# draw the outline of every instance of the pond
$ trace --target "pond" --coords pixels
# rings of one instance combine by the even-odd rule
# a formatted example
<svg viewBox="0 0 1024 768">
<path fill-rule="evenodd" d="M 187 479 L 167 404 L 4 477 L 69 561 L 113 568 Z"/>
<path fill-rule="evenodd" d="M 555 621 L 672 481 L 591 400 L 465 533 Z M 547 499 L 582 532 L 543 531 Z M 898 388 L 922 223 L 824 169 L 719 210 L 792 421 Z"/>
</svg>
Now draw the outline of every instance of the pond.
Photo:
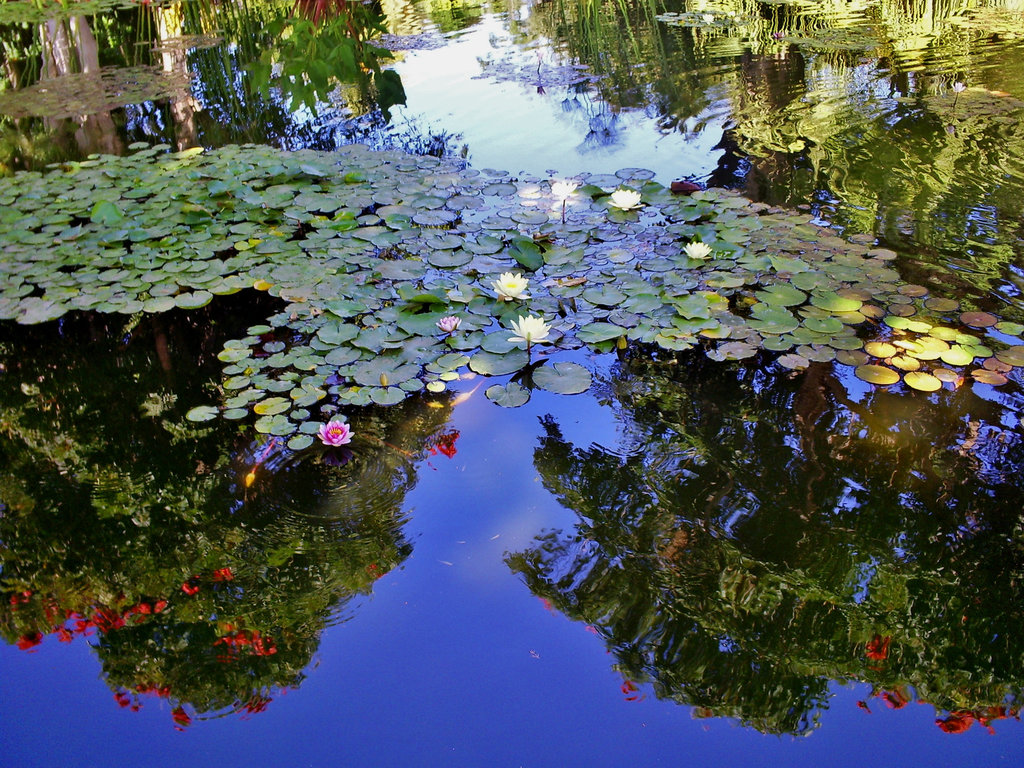
<svg viewBox="0 0 1024 768">
<path fill-rule="evenodd" d="M 237 3 L 94 0 L 65 4 L 0 4 L 4 78 L 0 99 L 0 489 L 0 731 L 5 765 L 188 764 L 573 765 L 577 764 L 858 765 L 895 758 L 927 765 L 1018 764 L 1024 756 L 1020 708 L 1024 675 L 1024 494 L 1021 490 L 1024 341 L 1024 3 L 559 0 L 514 4 L 242 0 Z"/>
</svg>

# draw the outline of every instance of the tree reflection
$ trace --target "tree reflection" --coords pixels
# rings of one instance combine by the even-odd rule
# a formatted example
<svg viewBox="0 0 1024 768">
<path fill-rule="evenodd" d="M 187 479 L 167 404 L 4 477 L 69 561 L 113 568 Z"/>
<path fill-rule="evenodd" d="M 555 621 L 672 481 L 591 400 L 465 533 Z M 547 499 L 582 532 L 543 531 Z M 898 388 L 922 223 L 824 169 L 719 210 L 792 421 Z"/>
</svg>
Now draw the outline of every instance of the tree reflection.
<svg viewBox="0 0 1024 768">
<path fill-rule="evenodd" d="M 592 624 L 603 636 L 628 682 L 650 681 L 657 696 L 693 706 L 698 716 L 726 716 L 769 733 L 800 733 L 813 727 L 827 703 L 830 680 L 867 682 L 888 706 L 902 706 L 916 697 L 952 714 L 939 722 L 948 731 L 975 720 L 985 723 L 1018 710 L 1024 666 L 1015 628 L 1022 620 L 1020 491 L 1016 480 L 1024 455 L 1016 418 L 1019 402 L 995 404 L 962 389 L 933 399 L 876 392 L 857 399 L 828 367 L 816 366 L 790 381 L 768 380 L 764 371 L 691 361 L 679 366 L 625 360 L 603 386 L 621 424 L 620 446 L 577 448 L 564 438 L 555 419 L 548 418 L 534 461 L 547 487 L 581 518 L 574 532 L 549 532 L 528 550 L 508 557 L 532 590 L 571 617 Z"/>
<path fill-rule="evenodd" d="M 38 644 L 87 638 L 96 649 L 107 681 L 121 707 L 138 708 L 151 696 L 168 700 L 180 728 L 197 716 L 260 712 L 280 690 L 300 685 L 326 625 L 345 619 L 359 597 L 411 553 L 402 532 L 404 495 L 415 485 L 417 460 L 451 438 L 442 431 L 450 410 L 442 397 L 433 409 L 410 400 L 397 407 L 350 413 L 358 439 L 343 452 L 312 448 L 294 455 L 275 437 L 255 441 L 225 419 L 199 428 L 183 415 L 219 375 L 220 325 L 244 325 L 249 296 L 217 315 L 201 312 L 133 324 L 87 317 L 30 329 L 0 326 L 0 356 L 6 384 L 0 391 L 0 592 L 0 635 L 30 653 Z"/>
</svg>

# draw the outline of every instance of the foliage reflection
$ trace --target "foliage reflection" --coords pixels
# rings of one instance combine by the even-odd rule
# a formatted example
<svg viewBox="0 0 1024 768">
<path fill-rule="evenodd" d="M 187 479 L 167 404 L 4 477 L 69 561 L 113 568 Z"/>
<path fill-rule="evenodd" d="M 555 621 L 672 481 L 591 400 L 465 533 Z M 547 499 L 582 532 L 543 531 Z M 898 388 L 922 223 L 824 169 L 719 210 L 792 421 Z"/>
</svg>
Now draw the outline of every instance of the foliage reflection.
<svg viewBox="0 0 1024 768">
<path fill-rule="evenodd" d="M 883 391 L 857 397 L 827 366 L 814 366 L 788 383 L 767 382 L 757 368 L 714 366 L 694 360 L 682 366 L 626 360 L 603 385 L 620 423 L 621 448 L 576 447 L 564 438 L 556 420 L 548 417 L 534 460 L 545 485 L 581 518 L 574 532 L 548 532 L 529 550 L 509 556 L 509 564 L 535 592 L 569 616 L 594 626 L 606 640 L 629 687 L 648 680 L 657 696 L 693 706 L 696 716 L 727 716 L 770 733 L 799 733 L 814 728 L 833 680 L 868 682 L 881 701 L 900 708 L 916 696 L 944 713 L 936 723 L 951 732 L 1018 712 L 1024 672 L 1019 636 L 1022 563 L 1021 494 L 1017 480 L 1024 444 L 1015 426 L 1021 402 L 989 402 L 964 389 L 935 399 L 889 397 Z"/>
<path fill-rule="evenodd" d="M 402 534 L 404 495 L 415 485 L 417 459 L 454 440 L 442 430 L 450 409 L 442 396 L 432 409 L 411 401 L 390 409 L 364 409 L 357 415 L 357 439 L 346 448 L 290 454 L 277 439 L 255 443 L 229 423 L 200 428 L 183 418 L 186 410 L 216 378 L 222 338 L 210 316 L 178 314 L 133 326 L 91 317 L 27 331 L 5 325 L 0 350 L 5 387 L 0 390 L 0 592 L 0 635 L 30 653 L 40 644 L 86 637 L 97 650 L 106 679 L 121 707 L 139 708 L 149 696 L 168 699 L 179 727 L 198 716 L 261 711 L 280 690 L 300 684 L 326 624 L 343 619 L 357 596 L 369 593 L 375 580 L 402 563 L 412 550 Z M 244 322 L 245 304 L 237 301 L 238 322 Z M 192 368 L 191 355 L 199 359 L 199 373 Z"/>
</svg>

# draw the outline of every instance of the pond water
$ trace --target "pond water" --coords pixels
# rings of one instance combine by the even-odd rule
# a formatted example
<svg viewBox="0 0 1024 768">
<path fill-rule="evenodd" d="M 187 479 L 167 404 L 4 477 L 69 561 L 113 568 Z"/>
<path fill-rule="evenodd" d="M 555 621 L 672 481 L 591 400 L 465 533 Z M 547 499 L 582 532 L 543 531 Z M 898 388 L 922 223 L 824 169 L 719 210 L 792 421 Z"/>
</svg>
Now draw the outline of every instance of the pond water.
<svg viewBox="0 0 1024 768">
<path fill-rule="evenodd" d="M 577 764 L 856 765 L 895 759 L 930 765 L 1020 764 L 1024 749 L 1019 713 L 1024 666 L 1024 524 L 1021 517 L 1024 209 L 1024 6 L 1020 3 L 547 1 L 532 4 L 384 3 L 270 2 L 159 4 L 91 0 L 56 15 L 19 1 L 0 6 L 5 82 L 0 94 L 0 163 L 16 176 L 0 181 L 0 741 L 4 765 L 191 764 L 573 765 Z M 513 321 L 530 311 L 548 319 L 551 335 L 526 348 L 509 340 Z M 492 282 L 505 270 L 526 274 L 529 294 L 504 300 Z M 321 446 L 317 427 L 340 417 L 354 430 L 350 444 Z M 616 188 L 636 190 L 637 204 L 616 205 Z M 462 322 L 451 334 L 436 327 L 450 313 Z"/>
</svg>

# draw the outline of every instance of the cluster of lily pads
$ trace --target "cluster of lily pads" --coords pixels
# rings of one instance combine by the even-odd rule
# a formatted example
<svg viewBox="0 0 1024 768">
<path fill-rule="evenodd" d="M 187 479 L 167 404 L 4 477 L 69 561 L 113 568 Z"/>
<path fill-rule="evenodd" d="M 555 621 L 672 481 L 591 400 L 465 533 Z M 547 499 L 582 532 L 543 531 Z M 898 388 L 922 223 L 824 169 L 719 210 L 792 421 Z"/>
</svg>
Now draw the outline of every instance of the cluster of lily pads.
<svg viewBox="0 0 1024 768">
<path fill-rule="evenodd" d="M 590 371 L 558 353 L 585 346 L 599 352 L 628 347 L 681 351 L 699 347 L 716 360 L 744 359 L 766 350 L 783 353 L 778 362 L 793 369 L 838 358 L 880 384 L 889 382 L 872 371 L 882 365 L 902 375 L 933 351 L 959 377 L 987 357 L 1011 367 L 1024 363 L 1021 326 L 983 322 L 979 313 L 951 315 L 950 305 L 932 297 L 921 305 L 890 264 L 895 254 L 862 238 L 846 241 L 805 214 L 776 209 L 719 189 L 677 196 L 641 168 L 564 180 L 514 178 L 504 172 L 468 168 L 461 160 L 415 156 L 352 145 L 333 153 L 289 152 L 253 145 L 170 153 L 167 146 L 134 145 L 127 157 L 101 156 L 0 180 L 0 318 L 29 323 L 52 321 L 75 309 L 131 315 L 201 307 L 220 295 L 255 288 L 279 298 L 278 311 L 225 345 L 221 403 L 191 409 L 190 419 L 255 417 L 258 431 L 288 437 L 294 449 L 310 444 L 324 422 L 345 407 L 397 403 L 416 391 L 441 392 L 461 376 L 514 376 L 485 390 L 488 398 L 506 407 L 526 403 L 534 386 L 558 393 L 579 393 L 590 387 Z M 898 353 L 864 343 L 889 342 Z M 1006 373 L 985 363 L 973 370 Z"/>
</svg>

